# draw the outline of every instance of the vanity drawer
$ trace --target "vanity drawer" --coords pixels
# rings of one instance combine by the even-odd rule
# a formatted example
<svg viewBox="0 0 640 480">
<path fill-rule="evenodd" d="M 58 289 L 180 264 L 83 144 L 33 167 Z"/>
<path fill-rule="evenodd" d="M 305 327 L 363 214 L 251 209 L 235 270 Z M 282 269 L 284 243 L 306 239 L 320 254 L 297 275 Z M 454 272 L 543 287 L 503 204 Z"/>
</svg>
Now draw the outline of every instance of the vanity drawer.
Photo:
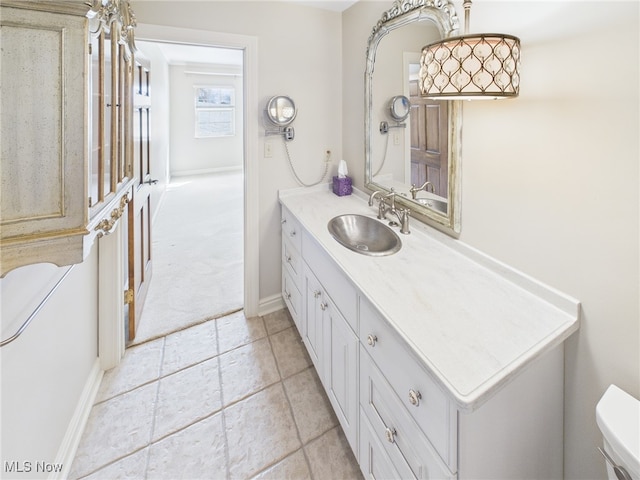
<svg viewBox="0 0 640 480">
<path fill-rule="evenodd" d="M 400 471 L 408 469 L 413 477 L 420 479 L 449 479 L 456 478 L 455 474 L 451 473 L 425 435 L 408 412 L 406 408 L 397 397 L 393 389 L 376 366 L 365 350 L 365 346 L 361 346 L 361 355 L 360 396 L 361 408 L 370 422 L 371 430 L 378 439 L 396 468 Z M 404 474 L 402 478 L 411 478 Z"/>
<path fill-rule="evenodd" d="M 282 206 L 281 215 L 282 237 L 288 239 L 293 247 L 299 252 L 301 252 L 301 237 L 302 229 L 298 221 L 286 207 Z"/>
<path fill-rule="evenodd" d="M 298 289 L 301 289 L 302 281 L 303 277 L 302 268 L 303 263 L 302 258 L 299 252 L 287 238 L 283 238 L 282 245 L 282 263 L 284 267 L 289 273 L 292 279 L 298 287 Z"/>
<path fill-rule="evenodd" d="M 302 309 L 303 307 L 302 296 L 296 283 L 292 280 L 291 276 L 286 268 L 282 268 L 282 296 L 289 310 L 300 335 L 302 335 Z"/>
<path fill-rule="evenodd" d="M 457 410 L 418 362 L 416 358 L 408 351 L 409 347 L 404 343 L 393 329 L 372 306 L 366 299 L 360 297 L 360 324 L 359 337 L 365 351 L 373 360 L 394 391 L 402 404 L 452 471 L 456 471 L 457 453 Z"/>
<path fill-rule="evenodd" d="M 379 480 L 396 479 L 407 479 L 412 477 L 411 470 L 407 467 L 400 473 L 395 467 L 385 450 L 381 442 L 377 437 L 363 410 L 360 409 L 359 465 L 365 479 Z"/>
<path fill-rule="evenodd" d="M 305 261 L 349 324 L 353 331 L 357 332 L 357 295 L 355 287 L 347 278 L 328 255 L 306 231 L 303 231 L 302 238 L 302 254 Z"/>
</svg>

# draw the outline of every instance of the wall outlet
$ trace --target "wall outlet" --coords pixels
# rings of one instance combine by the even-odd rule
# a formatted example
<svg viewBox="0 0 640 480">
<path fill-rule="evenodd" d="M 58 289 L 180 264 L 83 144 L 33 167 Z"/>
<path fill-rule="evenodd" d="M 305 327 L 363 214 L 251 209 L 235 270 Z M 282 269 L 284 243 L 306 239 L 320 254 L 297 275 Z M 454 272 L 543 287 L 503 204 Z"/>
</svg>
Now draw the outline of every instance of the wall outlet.
<svg viewBox="0 0 640 480">
<path fill-rule="evenodd" d="M 394 145 L 399 145 L 400 143 L 400 135 L 398 133 L 394 133 L 393 140 Z"/>
<path fill-rule="evenodd" d="M 271 158 L 273 155 L 272 146 L 272 142 L 268 142 L 267 140 L 264 145 L 264 157 L 267 158 Z"/>
</svg>

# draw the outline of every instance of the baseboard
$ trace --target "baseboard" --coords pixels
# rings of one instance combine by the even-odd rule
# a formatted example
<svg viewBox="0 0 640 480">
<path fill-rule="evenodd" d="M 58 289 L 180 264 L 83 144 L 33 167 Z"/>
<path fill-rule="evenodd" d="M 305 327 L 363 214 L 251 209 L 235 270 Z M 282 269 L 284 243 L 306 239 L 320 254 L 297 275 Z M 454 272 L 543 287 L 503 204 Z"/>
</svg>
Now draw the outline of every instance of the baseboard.
<svg viewBox="0 0 640 480">
<path fill-rule="evenodd" d="M 83 389 L 83 390 L 58 451 L 56 458 L 56 464 L 62 465 L 61 471 L 56 473 L 51 473 L 48 478 L 50 480 L 67 479 L 70 472 L 73 461 L 93 405 L 104 373 L 100 366 L 100 361 L 97 357 Z"/>
<path fill-rule="evenodd" d="M 171 178 L 177 177 L 199 175 L 205 174 L 232 173 L 240 173 L 243 171 L 243 167 L 241 166 L 236 166 L 222 167 L 203 169 L 189 170 L 175 171 L 171 171 Z"/>
<path fill-rule="evenodd" d="M 260 300 L 258 308 L 259 310 L 259 315 L 262 316 L 276 311 L 285 308 L 285 304 L 281 294 L 279 293 L 274 295 Z"/>
</svg>

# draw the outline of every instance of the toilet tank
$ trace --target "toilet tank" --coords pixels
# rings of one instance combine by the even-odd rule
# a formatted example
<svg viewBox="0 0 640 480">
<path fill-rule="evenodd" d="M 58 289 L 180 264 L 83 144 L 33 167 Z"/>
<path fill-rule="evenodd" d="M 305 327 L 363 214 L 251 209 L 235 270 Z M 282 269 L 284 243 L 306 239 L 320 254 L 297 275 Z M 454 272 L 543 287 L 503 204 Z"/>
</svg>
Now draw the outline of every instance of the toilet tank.
<svg viewBox="0 0 640 480">
<path fill-rule="evenodd" d="M 610 385 L 596 406 L 596 420 L 604 439 L 605 450 L 617 464 L 625 468 L 634 480 L 640 479 L 640 402 L 636 399 L 615 385 Z M 608 465 L 609 478 L 616 479 L 612 467 Z"/>
</svg>

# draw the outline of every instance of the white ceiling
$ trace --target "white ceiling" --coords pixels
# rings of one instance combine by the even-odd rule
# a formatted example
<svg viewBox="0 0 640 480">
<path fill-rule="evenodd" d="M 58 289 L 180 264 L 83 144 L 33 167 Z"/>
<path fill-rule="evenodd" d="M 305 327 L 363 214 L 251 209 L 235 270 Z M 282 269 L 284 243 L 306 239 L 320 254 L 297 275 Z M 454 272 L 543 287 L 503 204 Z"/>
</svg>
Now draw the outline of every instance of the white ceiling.
<svg viewBox="0 0 640 480">
<path fill-rule="evenodd" d="M 286 0 L 295 3 L 300 3 L 298 4 L 334 11 L 341 12 L 347 9 L 352 5 L 356 3 L 359 0 L 317 0 L 313 1 L 309 0 Z"/>
</svg>

